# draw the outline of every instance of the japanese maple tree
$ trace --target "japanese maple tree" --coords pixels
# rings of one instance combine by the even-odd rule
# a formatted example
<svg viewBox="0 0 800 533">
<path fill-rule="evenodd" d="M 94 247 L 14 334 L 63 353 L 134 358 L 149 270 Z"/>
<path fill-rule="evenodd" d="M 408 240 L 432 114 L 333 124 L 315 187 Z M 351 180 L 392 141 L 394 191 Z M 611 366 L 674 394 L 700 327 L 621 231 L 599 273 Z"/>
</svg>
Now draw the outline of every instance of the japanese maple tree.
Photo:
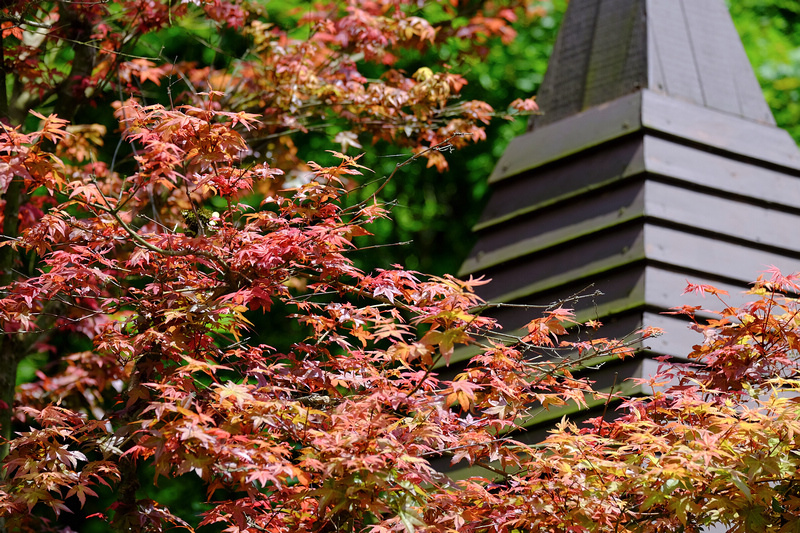
<svg viewBox="0 0 800 533">
<path fill-rule="evenodd" d="M 350 191 L 369 170 L 346 150 L 377 139 L 412 149 L 396 172 L 411 164 L 447 165 L 442 152 L 481 138 L 483 125 L 495 113 L 483 103 L 456 99 L 466 79 L 438 65 L 421 66 L 409 74 L 392 68 L 402 50 L 434 47 L 445 38 L 477 46 L 483 38 L 511 39 L 510 21 L 526 12 L 515 2 L 449 2 L 430 12 L 415 1 L 365 1 L 304 6 L 283 30 L 257 2 L 164 2 L 138 0 L 119 2 L 4 2 L 0 153 L 3 216 L 0 375 L 3 474 L 0 483 L 0 518 L 6 531 L 57 531 L 75 514 L 117 531 L 211 530 L 240 531 L 680 531 L 720 522 L 740 531 L 789 531 L 798 529 L 797 453 L 800 406 L 790 392 L 797 389 L 798 289 L 796 278 L 775 272 L 753 285 L 753 303 L 738 309 L 726 306 L 717 319 L 694 325 L 706 335 L 686 365 L 665 365 L 647 398 L 625 398 L 619 418 L 603 417 L 582 428 L 564 420 L 543 443 L 531 447 L 513 439 L 532 410 L 613 398 L 573 372 L 601 356 L 633 357 L 640 340 L 658 332 L 646 330 L 629 339 L 564 340 L 569 327 L 580 326 L 567 308 L 546 309 L 520 334 L 500 333 L 472 289 L 484 281 L 428 276 L 395 265 L 365 273 L 352 260 L 376 220 L 390 216 L 381 199 L 382 184 L 366 201 L 349 202 Z M 134 44 L 173 27 L 190 27 L 207 20 L 241 37 L 248 49 L 224 68 L 141 56 Z M 142 485 L 176 479 L 201 486 L 208 504 L 199 516 L 181 515 L 173 506 L 148 496 Z M 331 151 L 300 162 L 292 136 L 326 128 L 335 123 Z M 17 363 L 32 351 L 54 354 L 32 382 L 13 388 Z M 483 476 L 456 480 L 432 466 L 441 457 L 482 468 Z M 285 324 L 250 340 L 259 313 L 278 314 Z M 90 106 L 108 110 L 112 125 L 82 121 Z M 446 374 L 458 348 L 468 363 Z M 536 110 L 529 99 L 512 104 L 520 113 Z M 82 339 L 83 348 L 69 351 L 64 337 Z M 150 96 L 154 86 L 167 89 L 164 102 Z M 701 285 L 692 289 L 725 298 L 721 292 Z M 692 307 L 677 312 L 709 315 Z"/>
<path fill-rule="evenodd" d="M 431 64 L 408 73 L 392 68 L 401 52 L 434 49 L 445 41 L 462 43 L 465 52 L 496 35 L 505 40 L 514 36 L 508 23 L 520 15 L 535 16 L 535 7 L 523 9 L 518 1 L 480 7 L 473 4 L 433 7 L 436 25 L 421 16 L 429 13 L 413 2 L 339 2 L 283 6 L 276 14 L 257 2 L 208 1 L 188 2 L 136 0 L 121 2 L 23 1 L 2 3 L 0 43 L 0 109 L 7 148 L 0 179 L 3 196 L 3 232 L 9 244 L 61 201 L 67 172 L 76 172 L 105 184 L 104 194 L 127 194 L 125 214 L 136 231 L 150 224 L 173 229 L 185 225 L 190 232 L 204 216 L 202 207 L 211 199 L 224 208 L 235 189 L 264 197 L 278 194 L 287 175 L 293 181 L 309 180 L 314 170 L 299 158 L 292 134 L 320 131 L 331 137 L 326 148 L 337 146 L 343 151 L 385 139 L 398 148 L 409 148 L 440 168 L 447 166 L 441 151 L 482 139 L 483 127 L 495 113 L 486 103 L 458 101 L 458 93 L 467 80 L 440 64 Z M 189 104 L 227 113 L 235 133 L 221 140 L 227 158 L 240 160 L 250 167 L 268 161 L 271 169 L 263 172 L 250 190 L 251 177 L 229 177 L 229 184 L 203 182 L 197 171 L 213 163 L 216 155 L 175 151 L 173 146 L 134 136 L 119 138 L 119 127 L 134 117 L 113 116 L 114 106 L 131 111 L 124 103 L 132 97 L 145 106 L 159 100 L 170 111 Z M 9 372 L 0 377 L 0 399 L 10 405 L 15 364 L 43 340 L 27 335 L 24 340 L 5 337 L 0 359 Z M 8 285 L 18 273 L 22 279 L 35 273 L 42 253 L 24 255 L 11 245 L 0 247 L 1 285 Z M 29 169 L 57 157 L 61 165 L 45 184 L 29 176 Z M 21 138 L 39 128 L 32 110 L 52 117 L 46 128 L 69 123 L 66 129 Z M 212 31 L 226 34 L 240 53 L 220 50 L 205 39 Z M 174 40 L 189 48 L 181 57 L 163 57 L 163 39 Z M 165 167 L 186 154 L 196 162 L 182 168 L 183 178 Z M 189 52 L 198 45 L 213 52 L 210 60 L 202 62 Z M 197 150 L 211 149 L 216 140 L 203 140 L 206 131 L 196 131 Z M 511 113 L 528 112 L 535 106 L 531 100 L 515 102 Z M 211 103 L 203 93 L 222 91 Z M 20 149 L 39 162 L 19 159 Z M 220 128 L 210 125 L 207 133 L 216 135 Z M 141 150 L 155 150 L 144 159 Z M 143 176 L 131 182 L 134 171 Z M 361 70 L 376 74 L 368 79 Z"/>
</svg>

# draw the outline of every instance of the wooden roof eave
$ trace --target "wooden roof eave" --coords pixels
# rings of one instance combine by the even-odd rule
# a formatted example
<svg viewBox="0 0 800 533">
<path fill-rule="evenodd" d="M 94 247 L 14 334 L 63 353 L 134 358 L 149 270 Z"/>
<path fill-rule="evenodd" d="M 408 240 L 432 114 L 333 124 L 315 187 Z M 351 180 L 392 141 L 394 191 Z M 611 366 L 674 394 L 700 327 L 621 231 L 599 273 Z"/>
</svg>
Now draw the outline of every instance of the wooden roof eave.
<svg viewBox="0 0 800 533">
<path fill-rule="evenodd" d="M 736 158 L 747 159 L 777 167 L 794 174 L 800 173 L 800 154 L 792 138 L 785 130 L 644 89 L 638 92 L 630 94 L 528 132 L 512 140 L 489 179 L 491 185 L 555 161 L 560 160 L 616 139 L 642 130 L 677 140 L 681 143 L 694 143 L 714 152 L 723 152 Z"/>
</svg>

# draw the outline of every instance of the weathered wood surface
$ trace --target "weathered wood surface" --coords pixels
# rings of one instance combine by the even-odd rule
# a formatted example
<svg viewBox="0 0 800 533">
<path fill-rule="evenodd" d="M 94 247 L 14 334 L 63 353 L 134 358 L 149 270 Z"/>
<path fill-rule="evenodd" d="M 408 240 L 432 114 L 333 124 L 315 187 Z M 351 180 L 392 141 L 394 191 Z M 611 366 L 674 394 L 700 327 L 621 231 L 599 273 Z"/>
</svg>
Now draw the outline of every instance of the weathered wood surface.
<svg viewBox="0 0 800 533">
<path fill-rule="evenodd" d="M 659 364 L 653 357 L 665 353 L 681 359 L 703 336 L 689 328 L 685 317 L 663 314 L 673 306 L 692 305 L 714 308 L 723 304 L 695 294 L 681 295 L 688 281 L 714 285 L 729 292 L 726 302 L 736 307 L 747 301 L 748 282 L 772 264 L 787 272 L 800 270 L 800 152 L 790 136 L 775 126 L 722 0 L 571 0 L 539 97 L 544 114 L 531 122 L 532 130 L 512 141 L 490 177 L 492 196 L 475 230 L 478 240 L 460 274 L 491 277 L 493 282 L 478 289 L 490 301 L 539 306 L 561 301 L 576 309 L 578 321 L 601 320 L 603 336 L 621 338 L 644 326 L 662 327 L 667 334 L 644 341 L 636 357 L 588 366 L 575 375 L 588 375 L 600 390 L 637 394 L 650 393 L 626 378 L 651 376 Z M 602 415 L 607 406 L 599 399 L 583 412 L 574 405 L 548 412 L 538 412 L 515 437 L 529 443 L 540 442 L 554 423 L 567 414 L 574 421 Z M 501 306 L 490 311 L 508 333 L 524 335 L 524 325 L 536 315 L 536 308 Z M 470 354 L 468 349 L 455 352 L 450 366 L 437 369 L 444 377 L 461 371 Z M 487 472 L 461 464 L 451 474 L 458 479 Z M 570 297 L 580 293 L 593 296 L 570 301 Z"/>
<path fill-rule="evenodd" d="M 573 0 L 565 16 L 539 95 L 539 102 L 544 114 L 531 120 L 531 128 L 537 128 L 645 88 L 681 100 L 753 121 L 774 125 L 773 119 L 726 8 L 722 0 Z"/>
<path fill-rule="evenodd" d="M 713 239 L 742 244 L 753 250 L 796 257 L 800 254 L 800 240 L 797 236 L 797 229 L 800 224 L 800 183 L 796 177 L 778 174 L 767 169 L 762 173 L 748 164 L 736 162 L 750 189 L 760 191 L 766 186 L 775 186 L 768 194 L 771 198 L 749 197 L 739 192 L 713 188 L 714 178 L 723 180 L 728 173 L 713 174 L 723 166 L 710 166 L 707 173 L 697 168 L 697 182 L 648 170 L 646 174 L 630 176 L 620 173 L 603 180 L 597 188 L 591 184 L 575 189 L 575 193 L 549 197 L 531 194 L 535 184 L 549 185 L 556 181 L 545 174 L 538 179 L 522 180 L 498 193 L 495 198 L 507 198 L 511 205 L 516 199 L 521 206 L 499 218 L 485 221 L 478 227 L 480 241 L 462 267 L 461 275 L 484 272 L 509 262 L 522 260 L 527 256 L 565 245 L 572 247 L 578 254 L 581 240 L 612 231 L 618 226 L 648 221 L 667 226 L 679 227 L 680 231 L 710 235 Z M 524 198 L 533 203 L 525 207 Z M 776 184 L 763 178 L 775 178 Z M 665 164 L 659 168 L 663 173 Z"/>
<path fill-rule="evenodd" d="M 720 285 L 732 292 L 730 304 L 741 303 L 749 281 L 773 264 L 788 272 L 800 269 L 800 152 L 791 137 L 775 125 L 722 0 L 571 0 L 539 98 L 544 115 L 534 119 L 532 130 L 512 141 L 491 176 L 492 196 L 475 230 L 479 239 L 461 273 L 494 278 L 480 293 L 490 300 L 542 305 L 565 298 L 590 285 L 605 294 L 576 304 L 581 316 L 613 324 L 604 334 L 624 334 L 642 325 L 669 324 L 670 334 L 654 340 L 650 352 L 681 354 L 697 342 L 679 319 L 659 315 L 671 306 L 698 302 L 680 295 L 687 280 Z M 492 313 L 509 329 L 519 328 L 530 319 L 530 312 L 501 307 Z"/>
<path fill-rule="evenodd" d="M 795 142 L 785 130 L 647 90 L 643 90 L 565 118 L 560 121 L 531 131 L 512 140 L 490 177 L 490 183 L 495 183 L 522 173 L 605 144 L 621 137 L 633 134 L 643 129 L 655 136 L 674 139 L 683 144 L 697 145 L 708 151 L 739 159 L 750 159 L 800 175 L 800 153 Z"/>
</svg>

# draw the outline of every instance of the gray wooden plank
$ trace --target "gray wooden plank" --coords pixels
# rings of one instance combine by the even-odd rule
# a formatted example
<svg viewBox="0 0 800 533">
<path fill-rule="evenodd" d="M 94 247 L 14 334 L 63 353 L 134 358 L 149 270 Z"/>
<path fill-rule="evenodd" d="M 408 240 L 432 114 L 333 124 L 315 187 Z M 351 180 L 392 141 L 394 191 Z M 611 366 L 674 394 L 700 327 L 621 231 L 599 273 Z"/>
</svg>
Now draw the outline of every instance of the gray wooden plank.
<svg viewBox="0 0 800 533">
<path fill-rule="evenodd" d="M 545 288 L 519 299 L 514 303 L 528 305 L 532 307 L 500 307 L 487 312 L 505 325 L 505 330 L 514 330 L 520 328 L 539 312 L 540 308 L 556 302 L 566 302 L 564 306 L 575 310 L 579 320 L 597 319 L 605 323 L 609 317 L 627 313 L 669 309 L 684 305 L 701 306 L 705 309 L 720 309 L 725 306 L 714 297 L 694 294 L 683 294 L 688 282 L 712 285 L 729 293 L 724 299 L 728 305 L 741 305 L 752 300 L 752 296 L 744 294 L 750 284 L 743 282 L 733 283 L 696 272 L 654 262 L 638 262 L 622 268 L 601 273 L 595 277 L 569 280 L 562 285 L 550 286 L 544 279 L 539 288 Z M 578 294 L 592 296 L 578 299 L 571 299 Z M 615 331 L 614 334 L 625 335 L 630 331 Z M 759 274 L 754 272 L 752 278 Z"/>
<path fill-rule="evenodd" d="M 605 272 L 625 266 L 645 258 L 644 243 L 644 231 L 641 225 L 629 225 L 614 228 L 614 230 L 602 233 L 571 242 L 568 246 L 562 245 L 557 247 L 544 249 L 524 260 L 505 263 L 482 272 L 493 280 L 481 293 L 482 297 L 501 302 L 513 301 L 525 296 L 567 283 L 571 280 L 593 278 L 601 275 Z"/>
<path fill-rule="evenodd" d="M 637 131 L 641 126 L 641 93 L 634 93 L 586 111 L 524 134 L 512 140 L 489 178 L 489 183 L 494 183 L 548 163 L 599 145 Z"/>
<path fill-rule="evenodd" d="M 785 130 L 647 90 L 643 90 L 578 114 L 515 138 L 502 156 L 489 179 L 490 183 L 495 183 L 552 162 L 635 132 L 643 125 L 649 130 L 708 147 L 713 151 L 723 150 L 737 156 L 784 167 L 795 171 L 800 169 L 800 151 L 792 138 Z"/>
<path fill-rule="evenodd" d="M 680 0 L 689 32 L 689 37 L 701 83 L 705 106 L 771 125 L 775 124 L 741 42 L 723 0 Z"/>
<path fill-rule="evenodd" d="M 608 0 L 599 4 L 591 48 L 582 107 L 584 109 L 617 99 L 642 87 L 646 79 L 645 37 L 643 17 L 644 13 L 644 3 L 640 0 Z"/>
<path fill-rule="evenodd" d="M 469 257 L 463 265 L 459 275 L 468 275 L 502 263 L 520 258 L 539 250 L 554 246 L 595 233 L 619 224 L 623 224 L 644 216 L 644 185 L 640 182 L 633 182 L 604 191 L 599 190 L 574 201 L 555 204 L 551 208 L 534 211 L 528 216 L 518 218 L 513 222 L 490 227 L 480 233 L 478 241 Z"/>
<path fill-rule="evenodd" d="M 531 128 L 554 122 L 582 110 L 587 68 L 598 6 L 594 1 L 577 0 L 572 2 L 564 17 L 544 78 L 537 97 L 542 114 L 532 117 L 530 124 Z"/>
<path fill-rule="evenodd" d="M 752 243 L 753 253 L 758 254 L 769 247 L 775 253 L 800 254 L 800 211 L 790 212 L 771 209 L 767 206 L 690 190 L 672 185 L 649 181 L 645 185 L 645 212 L 648 219 L 658 219 L 668 224 L 674 223 L 693 227 L 700 231 L 717 235 L 719 240 L 738 240 Z M 797 196 L 798 191 L 786 191 Z M 800 181 L 794 187 L 800 190 Z"/>
<path fill-rule="evenodd" d="M 530 129 L 542 127 L 597 105 L 614 100 L 640 88 L 648 87 L 667 95 L 765 124 L 775 124 L 723 0 L 573 0 L 566 12 L 538 98 L 543 114 L 532 118 Z"/>
<path fill-rule="evenodd" d="M 724 150 L 736 155 L 762 161 L 796 170 L 800 169 L 800 151 L 788 132 L 776 127 L 749 120 L 724 112 L 666 96 L 649 90 L 642 91 L 642 122 L 645 128 L 664 133 L 691 142 L 703 144 L 715 149 Z"/>
<path fill-rule="evenodd" d="M 493 187 L 493 193 L 475 230 L 483 230 L 489 226 L 507 222 L 531 212 L 542 209 L 590 194 L 601 194 L 602 190 L 629 176 L 639 174 L 644 171 L 644 162 L 641 137 L 629 136 L 613 142 L 608 143 L 597 149 L 582 153 L 580 157 L 563 159 L 557 162 L 497 183 Z M 591 173 L 586 171 L 587 167 L 592 169 Z"/>
<path fill-rule="evenodd" d="M 647 4 L 648 54 L 648 86 L 651 90 L 689 101 L 703 106 L 704 100 L 696 64 L 683 11 L 679 2 L 672 0 L 666 2 L 662 0 L 649 0 Z"/>
<path fill-rule="evenodd" d="M 712 310 L 720 310 L 728 306 L 740 306 L 755 299 L 752 295 L 744 294 L 750 288 L 748 283 L 734 284 L 709 277 L 697 272 L 678 269 L 667 269 L 664 264 L 652 263 L 647 265 L 644 275 L 644 299 L 649 309 L 669 309 L 685 305 L 692 306 L 700 306 L 705 309 Z M 709 295 L 699 295 L 695 293 L 683 293 L 689 283 L 710 285 L 729 293 L 723 297 L 724 303 L 716 297 Z M 758 272 L 753 272 L 751 276 L 752 280 L 756 279 Z"/>
<path fill-rule="evenodd" d="M 753 249 L 779 251 L 800 254 L 800 234 L 796 231 L 800 224 L 800 211 L 790 212 L 772 209 L 768 206 L 710 194 L 650 180 L 643 187 L 637 182 L 591 195 L 579 200 L 561 204 L 482 233 L 473 251 L 462 267 L 460 275 L 472 274 L 509 261 L 514 261 L 541 250 L 586 237 L 644 217 L 692 227 L 702 232 L 718 234 L 720 239 L 752 242 Z M 800 193 L 800 183 L 795 183 L 795 190 L 786 192 L 796 196 Z"/>
<path fill-rule="evenodd" d="M 601 319 L 635 311 L 641 312 L 645 307 L 645 261 L 640 261 L 625 265 L 620 268 L 607 270 L 591 277 L 551 280 L 553 274 L 530 286 L 531 292 L 515 300 L 515 304 L 528 305 L 532 307 L 499 307 L 487 313 L 496 318 L 504 325 L 504 330 L 511 331 L 520 328 L 534 317 L 541 313 L 541 308 L 556 302 L 564 302 L 564 307 L 575 309 L 580 320 Z M 489 289 L 492 283 L 478 289 L 478 295 L 485 296 L 484 288 Z M 496 303 L 504 301 L 495 299 Z M 576 299 L 577 294 L 582 297 Z"/>
<path fill-rule="evenodd" d="M 765 251 L 754 251 L 751 247 L 738 243 L 725 242 L 717 238 L 689 233 L 682 229 L 669 228 L 647 223 L 644 228 L 644 248 L 647 259 L 660 262 L 678 268 L 707 273 L 711 277 L 738 281 L 740 283 L 748 283 L 760 272 L 765 271 L 773 265 L 788 273 L 800 272 L 800 257 Z"/>
<path fill-rule="evenodd" d="M 682 144 L 647 134 L 644 138 L 644 165 L 648 172 L 675 180 L 680 180 L 691 186 L 713 189 L 720 195 L 729 195 L 750 197 L 766 206 L 782 209 L 800 209 L 800 173 L 797 169 L 790 173 L 762 166 L 758 162 L 742 161 Z"/>
<path fill-rule="evenodd" d="M 602 233 L 576 241 L 569 245 L 540 251 L 524 260 L 506 263 L 481 272 L 494 280 L 481 291 L 481 297 L 498 302 L 510 302 L 548 291 L 575 281 L 580 284 L 591 282 L 600 283 L 614 271 L 643 260 L 669 265 L 670 269 L 696 273 L 712 279 L 728 280 L 744 286 L 773 265 L 788 273 L 800 271 L 800 255 L 761 250 L 755 253 L 751 246 L 736 242 L 727 242 L 711 236 L 694 234 L 683 228 L 671 228 L 649 223 L 642 226 L 620 227 L 611 232 Z"/>
</svg>

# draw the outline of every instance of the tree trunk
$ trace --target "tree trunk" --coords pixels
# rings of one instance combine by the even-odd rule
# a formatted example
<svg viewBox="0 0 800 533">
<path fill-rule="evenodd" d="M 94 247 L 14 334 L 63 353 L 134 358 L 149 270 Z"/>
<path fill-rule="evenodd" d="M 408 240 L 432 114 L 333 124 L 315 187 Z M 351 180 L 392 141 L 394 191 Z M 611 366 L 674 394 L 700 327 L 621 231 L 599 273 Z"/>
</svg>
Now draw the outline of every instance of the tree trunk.
<svg viewBox="0 0 800 533">
<path fill-rule="evenodd" d="M 61 2 L 60 7 L 62 16 L 59 22 L 69 28 L 69 36 L 74 54 L 69 75 L 63 80 L 58 88 L 56 100 L 53 111 L 58 117 L 71 122 L 75 116 L 84 96 L 80 91 L 80 83 L 86 78 L 91 76 L 96 59 L 96 48 L 88 45 L 93 31 L 91 23 L 84 18 L 77 10 L 66 2 Z"/>
<path fill-rule="evenodd" d="M 11 419 L 17 367 L 21 357 L 10 334 L 5 334 L 0 337 L 0 391 L 0 399 L 3 403 L 0 407 L 0 448 L 0 463 L 8 453 L 7 441 L 11 434 Z M 23 193 L 22 188 L 23 184 L 21 178 L 15 178 L 9 185 L 5 195 L 3 234 L 5 239 L 14 238 L 18 235 L 18 216 Z M 13 270 L 18 254 L 12 246 L 1 246 L 0 251 L 0 287 L 4 287 L 10 284 L 13 278 Z"/>
<path fill-rule="evenodd" d="M 7 122 L 9 119 L 8 97 L 7 92 L 7 77 L 5 63 L 4 45 L 3 41 L 2 32 L 0 32 L 0 121 Z"/>
<path fill-rule="evenodd" d="M 0 461 L 8 455 L 9 448 L 8 441 L 11 437 L 11 424 L 17 368 L 19 359 L 13 349 L 13 343 L 7 341 L 10 339 L 3 339 L 2 346 L 0 346 L 0 367 L 2 370 L 0 373 L 0 406 L 0 443 Z M 0 478 L 5 478 L 5 469 L 0 470 Z"/>
<path fill-rule="evenodd" d="M 76 92 L 81 78 L 91 75 L 95 60 L 95 49 L 87 44 L 92 32 L 91 24 L 75 9 L 63 2 L 60 7 L 62 15 L 61 22 L 70 30 L 70 37 L 75 54 L 70 72 L 58 89 L 54 112 L 61 118 L 71 121 L 74 117 L 82 95 Z M 0 436 L 4 439 L 0 444 L 0 462 L 4 459 L 8 452 L 8 447 L 5 441 L 10 435 L 11 414 L 18 363 L 28 353 L 14 340 L 6 335 L 0 339 L 0 398 L 6 405 L 0 405 Z M 3 196 L 5 200 L 3 230 L 3 239 L 15 239 L 18 235 L 18 222 L 19 209 L 25 199 L 24 184 L 21 178 L 14 178 Z M 1 246 L 0 251 L 0 288 L 10 284 L 14 278 L 13 272 L 18 256 L 17 251 L 9 246 Z M 9 113 L 5 82 L 7 75 L 5 66 L 2 37 L 0 35 L 0 119 L 8 119 Z M 43 146 L 46 151 L 53 146 Z"/>
</svg>

